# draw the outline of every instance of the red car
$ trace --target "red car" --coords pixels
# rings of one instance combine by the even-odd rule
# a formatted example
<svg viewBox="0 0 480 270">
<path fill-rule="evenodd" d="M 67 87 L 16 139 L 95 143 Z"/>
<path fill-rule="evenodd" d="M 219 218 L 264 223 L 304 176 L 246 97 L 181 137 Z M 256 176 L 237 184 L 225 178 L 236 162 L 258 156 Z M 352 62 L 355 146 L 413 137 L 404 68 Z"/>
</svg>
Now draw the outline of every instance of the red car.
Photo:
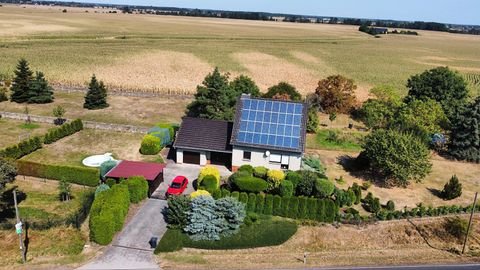
<svg viewBox="0 0 480 270">
<path fill-rule="evenodd" d="M 176 195 L 180 195 L 184 192 L 188 185 L 188 180 L 186 177 L 182 176 L 176 176 L 173 180 L 168 189 L 166 193 L 166 196 Z"/>
</svg>

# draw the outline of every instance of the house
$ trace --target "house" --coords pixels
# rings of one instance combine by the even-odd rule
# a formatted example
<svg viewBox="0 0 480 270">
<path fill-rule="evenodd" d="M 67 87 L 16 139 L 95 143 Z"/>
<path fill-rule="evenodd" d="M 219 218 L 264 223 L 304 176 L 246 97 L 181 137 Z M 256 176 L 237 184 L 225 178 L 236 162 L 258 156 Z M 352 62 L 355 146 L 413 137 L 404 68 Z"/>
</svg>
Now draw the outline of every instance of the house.
<svg viewBox="0 0 480 270">
<path fill-rule="evenodd" d="M 248 95 L 242 95 L 237 102 L 236 112 L 234 122 L 194 118 L 184 118 L 180 127 L 174 145 L 177 163 L 190 163 L 203 165 L 212 164 L 219 164 L 231 167 L 234 172 L 242 165 L 263 166 L 272 169 L 299 170 L 305 147 L 307 112 L 307 105 L 301 102 L 288 101 L 257 98 L 253 98 Z"/>
<path fill-rule="evenodd" d="M 163 170 L 166 166 L 165 164 L 134 161 L 121 160 L 119 164 L 110 170 L 105 176 L 105 178 L 110 178 L 118 180 L 122 179 L 126 179 L 133 176 L 143 176 L 147 180 L 149 187 L 149 196 L 154 192 L 163 180 Z"/>
<path fill-rule="evenodd" d="M 374 35 L 384 34 L 388 34 L 388 28 L 387 28 L 371 27 L 370 30 Z"/>
</svg>

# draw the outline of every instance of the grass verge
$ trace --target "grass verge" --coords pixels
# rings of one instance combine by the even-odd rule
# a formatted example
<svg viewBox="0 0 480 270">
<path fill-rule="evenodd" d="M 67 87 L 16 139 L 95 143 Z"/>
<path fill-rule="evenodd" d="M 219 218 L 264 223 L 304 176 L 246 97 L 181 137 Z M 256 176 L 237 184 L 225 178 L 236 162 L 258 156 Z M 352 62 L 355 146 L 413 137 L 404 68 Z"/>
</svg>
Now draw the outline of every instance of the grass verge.
<svg viewBox="0 0 480 270">
<path fill-rule="evenodd" d="M 364 136 L 361 132 L 349 132 L 337 129 L 325 129 L 319 131 L 315 134 L 307 135 L 307 148 L 316 149 L 331 150 L 354 151 L 362 151 L 361 141 Z"/>
</svg>

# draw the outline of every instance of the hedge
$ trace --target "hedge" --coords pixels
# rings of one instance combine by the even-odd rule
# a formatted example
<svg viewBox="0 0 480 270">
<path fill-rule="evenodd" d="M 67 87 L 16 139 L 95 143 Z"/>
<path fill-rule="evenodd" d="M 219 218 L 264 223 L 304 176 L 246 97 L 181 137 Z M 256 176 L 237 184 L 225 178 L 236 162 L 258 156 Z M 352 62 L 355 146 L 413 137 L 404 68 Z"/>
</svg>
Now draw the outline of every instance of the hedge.
<svg viewBox="0 0 480 270">
<path fill-rule="evenodd" d="M 130 202 L 133 203 L 137 203 L 147 198 L 148 194 L 148 190 L 149 188 L 148 183 L 144 177 L 140 176 L 134 176 L 136 177 L 131 177 L 126 180 L 126 184 L 127 184 L 130 197 Z"/>
<path fill-rule="evenodd" d="M 251 165 L 245 164 L 247 165 L 243 165 L 238 168 L 238 171 L 245 172 L 246 172 L 250 175 L 253 175 L 254 171 L 254 169 Z"/>
<path fill-rule="evenodd" d="M 273 214 L 273 210 L 274 196 L 270 194 L 267 194 L 265 198 L 265 202 L 264 206 L 263 213 L 267 215 L 271 215 Z"/>
<path fill-rule="evenodd" d="M 82 167 L 59 165 L 44 164 L 31 161 L 21 160 L 17 160 L 16 165 L 18 174 L 23 175 L 49 179 L 54 180 L 65 180 L 71 183 L 95 187 L 99 182 L 99 170 L 94 168 Z"/>
<path fill-rule="evenodd" d="M 256 195 L 254 193 L 250 193 L 248 196 L 248 201 L 246 207 L 246 211 L 253 212 L 255 212 L 257 199 Z"/>
<path fill-rule="evenodd" d="M 241 191 L 250 192 L 256 192 L 254 193 L 265 191 L 268 187 L 268 183 L 264 180 L 256 177 L 250 176 L 243 176 L 239 177 L 235 177 L 233 180 L 233 184 Z"/>
<path fill-rule="evenodd" d="M 265 179 L 267 175 L 268 171 L 268 169 L 267 168 L 262 166 L 257 166 L 259 167 L 255 167 L 253 173 L 254 176 L 260 178 Z"/>
<path fill-rule="evenodd" d="M 44 143 L 47 144 L 51 144 L 63 138 L 73 134 L 82 130 L 83 128 L 83 124 L 81 120 L 77 119 L 69 123 L 63 124 L 61 127 L 49 130 L 45 135 L 44 138 Z"/>
<path fill-rule="evenodd" d="M 209 191 L 212 194 L 217 190 L 219 189 L 219 182 L 215 176 L 211 175 L 206 175 L 200 183 L 200 187 L 201 187 L 205 190 Z"/>
<path fill-rule="evenodd" d="M 15 160 L 17 160 L 24 156 L 25 156 L 41 148 L 42 148 L 42 141 L 40 137 L 37 136 L 30 139 L 21 141 L 21 142 L 16 145 L 11 146 L 6 148 L 2 150 L 0 150 L 0 158 L 10 159 Z"/>
<path fill-rule="evenodd" d="M 265 196 L 262 194 L 258 194 L 256 197 L 256 203 L 255 212 L 261 214 L 264 212 Z"/>
<path fill-rule="evenodd" d="M 275 195 L 273 199 L 273 212 L 272 214 L 277 216 L 281 216 L 282 214 L 282 199 L 279 195 Z"/>
</svg>

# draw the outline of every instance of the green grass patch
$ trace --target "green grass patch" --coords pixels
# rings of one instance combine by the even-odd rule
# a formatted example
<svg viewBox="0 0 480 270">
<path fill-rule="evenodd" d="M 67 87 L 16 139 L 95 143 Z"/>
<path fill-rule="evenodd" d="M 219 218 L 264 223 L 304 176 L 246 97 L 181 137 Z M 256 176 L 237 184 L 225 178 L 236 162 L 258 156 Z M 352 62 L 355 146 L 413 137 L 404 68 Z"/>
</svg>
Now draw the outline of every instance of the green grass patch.
<svg viewBox="0 0 480 270">
<path fill-rule="evenodd" d="M 297 227 L 296 223 L 283 218 L 266 216 L 262 216 L 257 222 L 249 226 L 243 224 L 238 233 L 232 236 L 225 237 L 218 241 L 194 241 L 186 234 L 180 230 L 172 229 L 167 230 L 156 249 L 155 253 L 178 251 L 184 247 L 213 250 L 241 249 L 262 247 L 279 245 L 287 241 L 297 231 Z"/>
<path fill-rule="evenodd" d="M 24 123 L 18 126 L 23 129 L 31 130 L 35 129 L 40 128 L 40 125 L 39 124 L 31 123 Z"/>
<path fill-rule="evenodd" d="M 342 130 L 334 129 L 324 129 L 319 131 L 316 134 L 307 136 L 307 148 L 318 149 L 331 150 L 354 151 L 362 151 L 361 142 L 365 134 L 360 132 L 347 132 Z"/>
</svg>

